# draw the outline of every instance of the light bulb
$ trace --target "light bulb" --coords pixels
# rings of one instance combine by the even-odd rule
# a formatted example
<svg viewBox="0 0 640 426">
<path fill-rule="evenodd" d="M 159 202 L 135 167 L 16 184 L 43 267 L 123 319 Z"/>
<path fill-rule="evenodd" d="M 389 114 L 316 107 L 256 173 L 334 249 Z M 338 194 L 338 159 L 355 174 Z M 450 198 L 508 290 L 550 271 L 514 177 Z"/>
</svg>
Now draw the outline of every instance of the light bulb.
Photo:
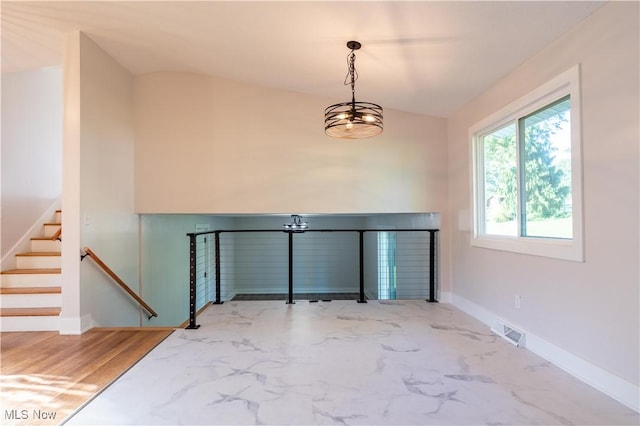
<svg viewBox="0 0 640 426">
<path fill-rule="evenodd" d="M 373 116 L 369 115 L 366 115 L 363 117 L 365 121 L 370 122 L 376 121 L 375 120 L 375 118 Z"/>
<path fill-rule="evenodd" d="M 346 118 L 347 118 L 347 117 L 346 113 L 342 113 L 338 115 L 337 118 L 341 120 L 342 120 Z"/>
<path fill-rule="evenodd" d="M 349 121 L 346 125 L 346 129 L 349 130 L 351 130 L 353 127 L 353 122 Z"/>
</svg>

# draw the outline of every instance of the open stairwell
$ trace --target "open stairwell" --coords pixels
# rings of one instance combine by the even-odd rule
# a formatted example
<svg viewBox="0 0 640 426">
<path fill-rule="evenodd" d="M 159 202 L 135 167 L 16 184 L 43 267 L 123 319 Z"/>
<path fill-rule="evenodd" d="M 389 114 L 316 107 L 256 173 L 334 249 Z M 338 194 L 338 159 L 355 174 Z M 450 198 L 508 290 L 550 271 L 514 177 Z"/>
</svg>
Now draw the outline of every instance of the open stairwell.
<svg viewBox="0 0 640 426">
<path fill-rule="evenodd" d="M 61 309 L 61 211 L 57 210 L 53 223 L 43 223 L 43 236 L 31 239 L 31 252 L 16 254 L 16 269 L 2 271 L 0 275 L 0 331 L 59 331 L 59 316 Z"/>
</svg>

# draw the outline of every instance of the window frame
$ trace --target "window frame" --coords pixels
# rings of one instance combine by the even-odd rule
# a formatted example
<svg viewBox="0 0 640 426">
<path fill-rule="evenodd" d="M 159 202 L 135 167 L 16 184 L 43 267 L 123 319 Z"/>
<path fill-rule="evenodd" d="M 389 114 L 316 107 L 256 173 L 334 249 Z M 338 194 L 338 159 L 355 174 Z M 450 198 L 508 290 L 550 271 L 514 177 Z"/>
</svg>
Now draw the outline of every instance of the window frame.
<svg viewBox="0 0 640 426">
<path fill-rule="evenodd" d="M 582 166 L 580 72 L 579 64 L 568 70 L 504 107 L 470 127 L 469 136 L 471 143 L 471 181 L 472 197 L 471 201 L 473 216 L 471 246 L 541 256 L 580 262 L 584 262 L 583 233 Z M 517 236 L 503 236 L 484 233 L 485 214 L 484 197 L 484 165 L 482 137 L 515 122 L 517 133 L 519 129 L 519 120 L 553 103 L 566 96 L 570 96 L 571 170 L 572 239 L 545 237 L 522 236 L 522 193 L 517 194 Z M 517 179 L 519 190 L 521 185 L 521 163 L 517 162 Z M 520 156 L 520 146 L 518 142 L 516 156 Z"/>
</svg>

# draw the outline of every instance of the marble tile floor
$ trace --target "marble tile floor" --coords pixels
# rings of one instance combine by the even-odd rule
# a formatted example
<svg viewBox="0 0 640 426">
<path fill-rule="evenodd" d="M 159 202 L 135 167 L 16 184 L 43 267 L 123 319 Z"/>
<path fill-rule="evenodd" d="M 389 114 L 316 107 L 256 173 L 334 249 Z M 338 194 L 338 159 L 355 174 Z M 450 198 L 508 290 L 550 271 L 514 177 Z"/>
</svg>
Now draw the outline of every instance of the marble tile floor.
<svg viewBox="0 0 640 426">
<path fill-rule="evenodd" d="M 72 425 L 100 424 L 349 425 L 534 425 L 601 425 L 638 424 L 640 419 L 637 413 L 569 375 L 525 349 L 516 347 L 492 334 L 485 325 L 447 304 L 429 304 L 423 301 L 370 301 L 366 305 L 350 301 L 285 304 L 280 301 L 240 301 L 211 306 L 198 317 L 199 330 L 177 330 L 113 384 L 69 420 Z"/>
</svg>

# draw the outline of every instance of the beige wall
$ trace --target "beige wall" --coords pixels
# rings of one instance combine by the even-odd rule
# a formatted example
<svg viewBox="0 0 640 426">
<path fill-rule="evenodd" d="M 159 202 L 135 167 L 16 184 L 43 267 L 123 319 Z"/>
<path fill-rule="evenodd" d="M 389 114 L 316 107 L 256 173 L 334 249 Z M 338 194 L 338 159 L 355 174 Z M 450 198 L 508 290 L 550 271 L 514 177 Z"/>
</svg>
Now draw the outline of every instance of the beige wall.
<svg viewBox="0 0 640 426">
<path fill-rule="evenodd" d="M 139 291 L 138 232 L 138 218 L 133 212 L 133 162 L 134 142 L 133 119 L 133 76 L 83 33 L 76 33 L 69 36 L 65 61 L 65 132 L 63 200 L 63 272 L 64 276 L 62 324 L 63 332 L 80 332 L 91 326 L 131 326 L 140 324 L 139 309 L 121 289 L 88 258 L 79 264 L 80 250 L 87 245 L 135 291 Z"/>
<path fill-rule="evenodd" d="M 451 259 L 452 289 L 454 296 L 504 319 L 635 386 L 639 385 L 639 239 L 639 77 L 638 4 L 617 2 L 605 6 L 569 33 L 520 66 L 487 91 L 450 117 L 448 124 L 449 152 L 449 185 L 451 220 Z M 470 232 L 466 228 L 471 207 L 469 127 L 485 117 L 577 63 L 581 63 L 582 81 L 582 112 L 585 263 L 579 263 L 498 251 L 470 246 Z M 514 309 L 515 294 L 522 296 L 522 309 Z"/>
<path fill-rule="evenodd" d="M 367 140 L 334 140 L 323 134 L 323 109 L 336 101 L 238 83 L 213 77 L 184 73 L 165 72 L 135 77 L 135 125 L 136 129 L 135 194 L 136 212 L 143 213 L 356 213 L 443 211 L 446 206 L 446 120 L 439 118 L 419 116 L 390 110 L 385 110 L 385 131 L 381 136 Z"/>
</svg>

